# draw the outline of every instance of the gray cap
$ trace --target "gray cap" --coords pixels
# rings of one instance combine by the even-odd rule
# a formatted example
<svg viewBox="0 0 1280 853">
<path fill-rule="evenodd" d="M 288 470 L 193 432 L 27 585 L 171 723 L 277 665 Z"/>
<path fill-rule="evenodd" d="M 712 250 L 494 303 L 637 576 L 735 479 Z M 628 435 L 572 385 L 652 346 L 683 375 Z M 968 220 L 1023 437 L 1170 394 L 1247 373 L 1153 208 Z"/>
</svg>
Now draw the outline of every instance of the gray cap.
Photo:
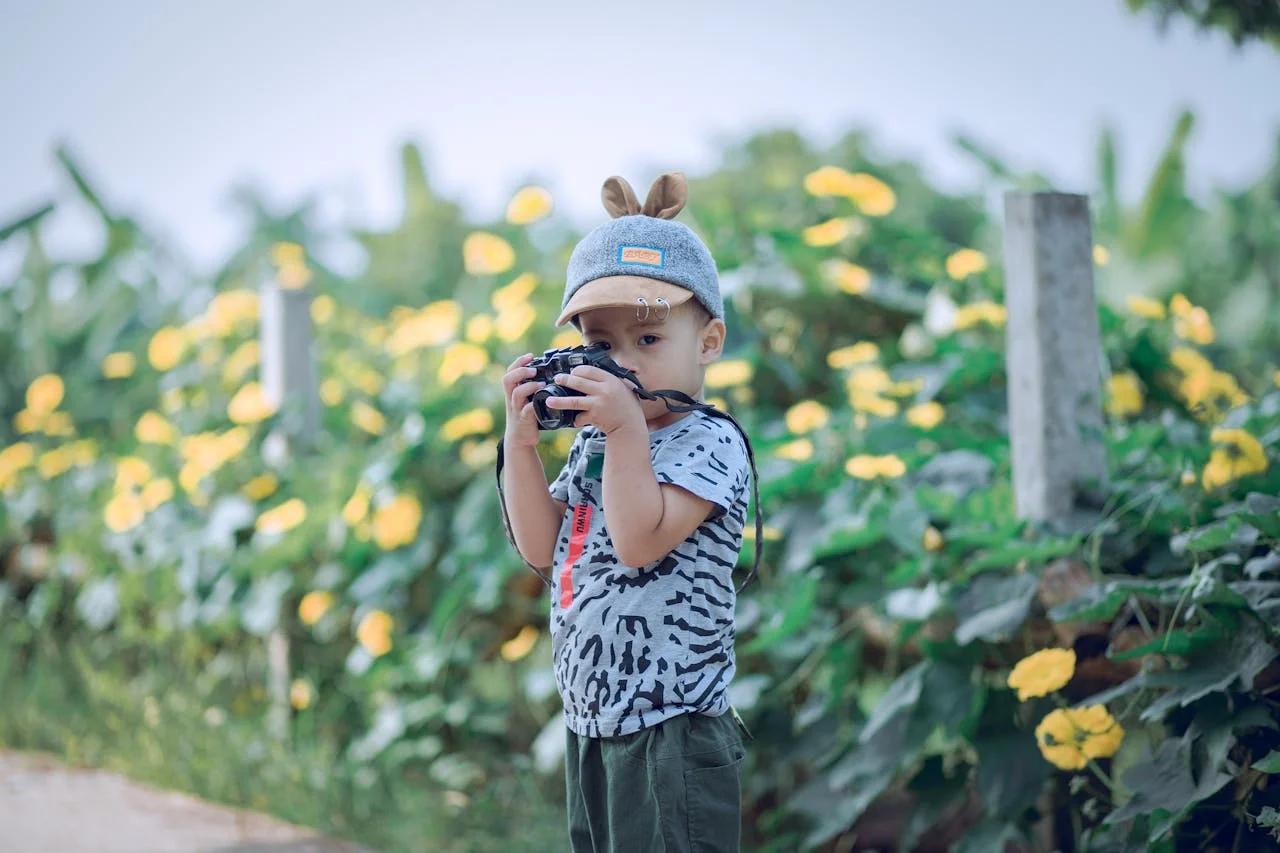
<svg viewBox="0 0 1280 853">
<path fill-rule="evenodd" d="M 591 231 L 576 245 L 568 264 L 566 286 L 557 327 L 573 320 L 580 313 L 593 308 L 634 306 L 639 311 L 663 311 L 663 304 L 675 306 L 695 297 L 714 318 L 725 317 L 715 262 L 706 245 L 685 224 L 673 221 L 687 200 L 687 184 L 682 173 L 667 173 L 656 179 L 642 208 L 629 184 L 622 177 L 610 177 L 601 191 L 605 208 L 615 218 Z"/>
</svg>

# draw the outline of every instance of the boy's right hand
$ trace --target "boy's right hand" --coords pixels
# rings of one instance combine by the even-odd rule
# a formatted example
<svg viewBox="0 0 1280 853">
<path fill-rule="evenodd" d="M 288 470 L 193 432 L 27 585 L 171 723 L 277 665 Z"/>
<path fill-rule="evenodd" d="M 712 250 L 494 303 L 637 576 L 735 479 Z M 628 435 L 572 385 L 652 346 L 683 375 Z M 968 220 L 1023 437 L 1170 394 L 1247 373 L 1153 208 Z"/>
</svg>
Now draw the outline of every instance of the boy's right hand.
<svg viewBox="0 0 1280 853">
<path fill-rule="evenodd" d="M 503 442 L 509 447 L 535 447 L 539 440 L 538 421 L 530 398 L 534 392 L 543 387 L 545 383 L 524 381 L 535 375 L 535 370 L 525 366 L 534 359 L 534 354 L 525 354 L 516 359 L 509 367 L 503 378 L 503 384 L 506 401 L 506 423 Z"/>
</svg>

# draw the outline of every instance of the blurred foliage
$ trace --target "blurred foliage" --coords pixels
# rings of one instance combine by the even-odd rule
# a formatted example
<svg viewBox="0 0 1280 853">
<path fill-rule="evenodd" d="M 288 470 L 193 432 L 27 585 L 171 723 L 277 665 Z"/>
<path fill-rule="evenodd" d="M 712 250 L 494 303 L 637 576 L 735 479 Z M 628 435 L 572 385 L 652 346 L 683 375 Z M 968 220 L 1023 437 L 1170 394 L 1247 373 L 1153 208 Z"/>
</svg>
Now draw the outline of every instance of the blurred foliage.
<svg viewBox="0 0 1280 853">
<path fill-rule="evenodd" d="M 1126 0 L 1128 8 L 1135 12 L 1149 10 L 1156 16 L 1162 28 L 1167 27 L 1169 20 L 1175 16 L 1187 17 L 1202 29 L 1219 29 L 1229 34 L 1235 44 L 1240 45 L 1253 38 L 1269 41 L 1273 46 L 1280 47 L 1280 4 L 1272 0 Z"/>
<path fill-rule="evenodd" d="M 1171 850 L 1237 835 L 1259 850 L 1279 801 L 1274 646 L 1280 615 L 1280 355 L 1280 160 L 1251 187 L 1198 202 L 1186 195 L 1182 151 L 1194 123 L 1183 117 L 1139 204 L 1119 198 L 1112 136 L 1101 141 L 1095 231 L 1109 417 L 1105 438 L 1111 476 L 1066 525 L 1031 525 L 1013 515 L 1006 413 L 999 224 L 975 196 L 952 196 L 931 188 L 917 165 L 883 158 L 859 132 L 822 151 L 786 130 L 756 135 L 728 149 L 716 170 L 693 179 L 684 219 L 707 240 L 721 266 L 730 334 L 725 359 L 708 372 L 708 394 L 744 423 L 757 449 L 766 540 L 761 579 L 739 599 L 738 670 L 731 697 L 755 733 L 745 778 L 747 847 L 760 850 L 909 848 L 956 840 L 955 850 L 987 851 L 1048 834 L 1060 849 Z M 187 273 L 133 221 L 110 210 L 64 151 L 61 162 L 109 236 L 91 263 L 50 258 L 42 246 L 49 208 L 0 229 L 16 271 L 0 285 L 0 555 L 0 678 L 0 742 L 51 749 L 401 850 L 423 836 L 481 849 L 549 849 L 562 831 L 559 717 L 541 589 L 502 535 L 491 465 L 502 428 L 501 372 L 518 354 L 576 342 L 553 328 L 566 256 L 578 235 L 557 220 L 544 189 L 521 187 L 502 221 L 475 222 L 433 190 L 418 150 L 403 147 L 403 220 L 385 233 L 320 234 L 306 205 L 280 213 L 241 192 L 254 234 L 208 281 Z M 260 285 L 307 293 L 315 329 L 322 427 L 306 442 L 291 436 L 298 410 L 269 401 L 258 381 Z M 290 649 L 289 734 L 271 736 L 268 647 L 284 638 Z M 1052 188 L 969 138 L 959 142 L 986 170 L 984 190 Z M 366 263 L 350 276 L 323 262 L 335 248 L 357 244 Z M 556 432 L 539 447 L 549 472 L 558 471 L 572 435 Z"/>
</svg>

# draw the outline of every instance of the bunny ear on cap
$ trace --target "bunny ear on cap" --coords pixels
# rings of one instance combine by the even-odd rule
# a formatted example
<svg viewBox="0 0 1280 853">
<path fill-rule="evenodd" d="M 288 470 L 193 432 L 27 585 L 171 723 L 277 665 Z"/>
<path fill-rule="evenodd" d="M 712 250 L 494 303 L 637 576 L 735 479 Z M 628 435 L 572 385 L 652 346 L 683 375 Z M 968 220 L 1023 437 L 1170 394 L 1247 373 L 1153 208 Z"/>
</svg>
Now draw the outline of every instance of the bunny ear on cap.
<svg viewBox="0 0 1280 853">
<path fill-rule="evenodd" d="M 660 175 L 650 189 L 643 208 L 640 212 L 648 216 L 663 219 L 673 219 L 685 206 L 688 196 L 687 183 L 683 173 L 675 172 Z"/>
<path fill-rule="evenodd" d="M 612 218 L 641 214 L 641 207 L 634 191 L 626 180 L 617 176 L 612 176 L 605 181 L 602 190 L 602 200 L 605 208 Z"/>
</svg>

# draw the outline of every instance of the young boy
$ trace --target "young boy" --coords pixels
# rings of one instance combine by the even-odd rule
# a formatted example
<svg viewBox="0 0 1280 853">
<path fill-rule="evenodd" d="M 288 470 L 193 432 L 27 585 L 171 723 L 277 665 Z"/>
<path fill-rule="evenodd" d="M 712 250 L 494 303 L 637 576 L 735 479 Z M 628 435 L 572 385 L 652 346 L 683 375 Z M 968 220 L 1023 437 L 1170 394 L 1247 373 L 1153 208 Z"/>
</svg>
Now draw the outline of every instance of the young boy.
<svg viewBox="0 0 1280 853">
<path fill-rule="evenodd" d="M 583 396 L 549 397 L 547 407 L 576 411 L 577 433 L 564 468 L 549 487 L 535 447 L 540 436 L 530 397 L 539 387 L 526 355 L 513 362 L 503 380 L 508 405 L 504 442 L 506 509 L 516 547 L 531 566 L 555 567 L 551 620 L 555 679 L 564 704 L 568 817 L 572 850 L 617 853 L 739 850 L 740 829 L 739 765 L 745 753 L 726 695 L 735 669 L 734 589 L 731 574 L 740 550 L 747 505 L 748 454 L 733 424 L 702 412 L 672 413 L 663 400 L 641 400 L 630 383 L 594 366 L 580 366 L 555 380 Z M 669 173 L 656 180 L 642 208 L 628 183 L 617 177 L 605 181 L 602 200 L 614 219 L 585 236 L 572 253 L 558 326 L 572 321 L 588 344 L 604 342 L 617 365 L 633 371 L 646 391 L 674 389 L 701 400 L 704 368 L 721 355 L 726 331 L 715 263 L 705 245 L 687 227 L 672 220 L 688 198 L 684 176 Z"/>
</svg>

